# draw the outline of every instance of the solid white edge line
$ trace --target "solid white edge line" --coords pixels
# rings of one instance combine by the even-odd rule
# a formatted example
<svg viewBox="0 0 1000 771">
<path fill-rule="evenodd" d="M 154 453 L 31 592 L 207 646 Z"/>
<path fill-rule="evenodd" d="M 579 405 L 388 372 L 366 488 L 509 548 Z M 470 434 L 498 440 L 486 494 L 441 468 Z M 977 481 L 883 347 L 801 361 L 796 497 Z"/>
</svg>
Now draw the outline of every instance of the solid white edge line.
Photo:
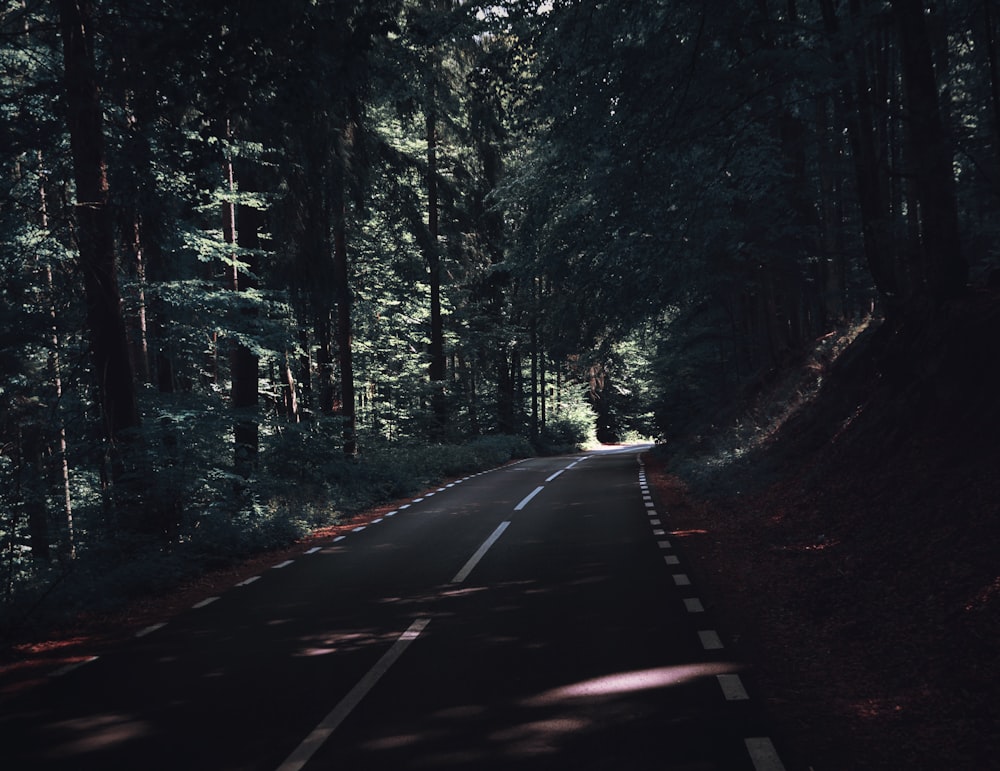
<svg viewBox="0 0 1000 771">
<path fill-rule="evenodd" d="M 530 501 L 539 493 L 545 488 L 542 486 L 538 486 L 515 506 L 514 510 L 519 511 L 525 508 Z"/>
<path fill-rule="evenodd" d="M 410 626 L 396 641 L 392 646 L 366 674 L 343 698 L 277 769 L 277 771 L 298 771 L 304 767 L 324 743 L 400 657 L 411 643 L 416 640 L 429 623 L 431 619 L 417 619 Z"/>
<path fill-rule="evenodd" d="M 704 607 L 699 598 L 685 598 L 683 602 L 684 602 L 686 610 L 690 613 L 701 613 L 705 611 Z"/>
<path fill-rule="evenodd" d="M 779 757 L 770 739 L 766 737 L 745 738 L 745 744 L 756 771 L 785 771 L 785 767 Z"/>
<path fill-rule="evenodd" d="M 550 476 L 545 480 L 547 483 L 553 481 L 565 471 L 565 469 L 560 469 L 562 470 L 557 471 Z"/>
<path fill-rule="evenodd" d="M 450 582 L 454 584 L 463 582 L 486 553 L 499 538 L 510 524 L 510 521 L 503 521 L 485 541 Z"/>
<path fill-rule="evenodd" d="M 719 674 L 716 677 L 724 696 L 727 701 L 736 701 L 749 700 L 749 696 L 738 674 Z"/>
</svg>

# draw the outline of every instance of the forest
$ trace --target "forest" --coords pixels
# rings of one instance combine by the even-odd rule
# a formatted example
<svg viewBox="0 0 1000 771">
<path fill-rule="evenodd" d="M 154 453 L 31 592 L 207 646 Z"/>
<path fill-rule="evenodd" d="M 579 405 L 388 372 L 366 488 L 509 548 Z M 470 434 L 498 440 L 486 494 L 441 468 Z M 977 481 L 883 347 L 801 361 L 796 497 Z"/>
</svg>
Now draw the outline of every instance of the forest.
<svg viewBox="0 0 1000 771">
<path fill-rule="evenodd" d="M 1000 266 L 1000 9 L 990 0 L 491 0 L 308 0 L 231 4 L 186 0 L 6 0 L 0 20 L 0 619 L 7 628 L 28 628 L 53 613 L 141 595 L 200 569 L 277 545 L 428 482 L 524 456 L 642 437 L 697 452 L 711 435 L 748 419 L 738 407 L 832 340 L 850 339 L 869 327 L 896 341 L 893 373 L 910 383 L 941 363 L 957 308 L 996 289 Z"/>
</svg>

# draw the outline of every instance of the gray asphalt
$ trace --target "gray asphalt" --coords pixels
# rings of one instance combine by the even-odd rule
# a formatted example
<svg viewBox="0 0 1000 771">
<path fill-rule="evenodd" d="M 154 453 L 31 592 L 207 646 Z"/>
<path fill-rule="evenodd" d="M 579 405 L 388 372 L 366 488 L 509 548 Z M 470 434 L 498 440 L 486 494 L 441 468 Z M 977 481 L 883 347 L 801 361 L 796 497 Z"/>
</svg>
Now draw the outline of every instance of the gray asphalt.
<svg viewBox="0 0 1000 771">
<path fill-rule="evenodd" d="M 698 607 L 696 587 L 684 584 L 684 556 L 669 535 L 669 515 L 644 498 L 639 448 L 523 461 L 446 487 L 383 520 L 221 594 L 215 601 L 171 618 L 161 627 L 9 702 L 0 720 L 0 766 L 6 769 L 205 769 L 235 771 L 406 769 L 717 769 L 777 771 L 781 768 L 740 664 L 712 636 L 714 619 Z"/>
</svg>

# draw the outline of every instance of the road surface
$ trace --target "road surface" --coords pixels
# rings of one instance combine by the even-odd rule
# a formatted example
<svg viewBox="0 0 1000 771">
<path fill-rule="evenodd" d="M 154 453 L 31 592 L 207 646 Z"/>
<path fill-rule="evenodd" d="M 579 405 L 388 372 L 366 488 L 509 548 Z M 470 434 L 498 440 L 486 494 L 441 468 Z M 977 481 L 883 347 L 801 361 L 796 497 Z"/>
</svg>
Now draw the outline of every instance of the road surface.
<svg viewBox="0 0 1000 771">
<path fill-rule="evenodd" d="M 11 771 L 56 769 L 264 771 L 406 769 L 562 769 L 779 771 L 783 768 L 756 708 L 740 663 L 733 660 L 684 569 L 684 560 L 669 532 L 669 512 L 658 511 L 646 485 L 639 448 L 619 448 L 563 457 L 525 460 L 441 487 L 350 535 L 314 548 L 157 625 L 138 630 L 131 641 L 78 666 L 53 672 L 45 684 L 6 703 L 0 722 L 0 766 Z"/>
</svg>

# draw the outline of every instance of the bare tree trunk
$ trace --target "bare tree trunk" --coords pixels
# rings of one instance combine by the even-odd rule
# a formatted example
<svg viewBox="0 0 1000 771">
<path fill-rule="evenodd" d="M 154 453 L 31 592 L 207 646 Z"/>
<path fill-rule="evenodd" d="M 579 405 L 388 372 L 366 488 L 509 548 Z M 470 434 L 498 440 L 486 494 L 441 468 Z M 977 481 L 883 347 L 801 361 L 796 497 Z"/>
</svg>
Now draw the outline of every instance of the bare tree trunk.
<svg viewBox="0 0 1000 771">
<path fill-rule="evenodd" d="M 431 327 L 429 352 L 430 360 L 428 373 L 432 389 L 432 438 L 439 440 L 444 437 L 447 421 L 447 405 L 445 392 L 446 360 L 444 348 L 444 329 L 441 302 L 441 265 L 439 249 L 439 211 L 437 169 L 437 141 L 436 118 L 432 90 L 428 105 L 426 121 L 427 159 L 428 233 L 427 261 L 429 274 Z"/>
<path fill-rule="evenodd" d="M 89 0 L 58 0 L 63 45 L 67 116 L 76 188 L 76 217 L 80 267 L 83 276 L 91 347 L 97 384 L 97 390 L 106 436 L 114 452 L 123 433 L 138 426 L 140 422 L 117 276 L 113 217 L 109 203 L 100 94 L 93 62 L 93 3 Z"/>
<path fill-rule="evenodd" d="M 921 232 L 924 251 L 923 260 L 928 277 L 927 290 L 931 302 L 937 303 L 957 297 L 965 291 L 968 279 L 968 265 L 962 254 L 952 157 L 941 112 L 922 0 L 892 0 L 892 8 L 898 21 L 901 41 L 903 78 L 907 107 L 908 133 L 911 149 L 909 161 L 920 206 Z"/>
<path fill-rule="evenodd" d="M 259 399 L 259 359 L 244 343 L 237 342 L 230 351 L 231 385 L 231 401 L 234 412 L 234 472 L 244 479 L 249 479 L 256 467 L 259 440 L 256 410 Z M 237 205 L 235 201 L 236 188 L 235 171 L 231 157 L 227 157 L 225 168 L 228 198 L 222 205 L 223 235 L 225 243 L 243 250 L 254 250 L 259 247 L 260 212 L 249 205 Z M 238 265 L 239 258 L 250 251 L 242 252 L 239 256 L 234 251 L 230 256 L 228 272 L 230 289 L 237 293 L 253 287 L 253 264 L 241 281 Z M 228 119 L 226 125 L 226 140 L 232 139 Z M 253 315 L 252 311 L 244 309 L 244 314 Z"/>
<path fill-rule="evenodd" d="M 72 499 L 67 451 L 67 435 L 65 425 L 60 415 L 58 421 L 59 427 L 58 436 L 60 479 L 62 492 L 64 519 L 66 530 L 66 553 L 71 560 L 76 558 Z M 62 385 L 60 351 L 61 345 L 58 331 L 56 307 L 52 299 L 55 293 L 53 274 L 51 265 L 45 265 L 45 280 L 49 295 L 49 312 L 52 322 L 51 351 L 49 357 L 49 367 L 52 375 L 56 398 L 56 412 L 60 413 L 63 392 Z M 47 194 L 43 178 L 39 187 L 40 209 L 40 224 L 43 230 L 48 230 L 48 215 Z M 39 169 L 43 167 L 43 157 L 40 150 L 38 155 Z"/>
<path fill-rule="evenodd" d="M 344 422 L 343 429 L 343 448 L 345 455 L 354 456 L 358 453 L 357 433 L 356 398 L 354 381 L 353 352 L 352 300 L 346 237 L 346 227 L 344 206 L 342 199 L 338 205 L 334 223 L 334 278 L 337 296 L 337 336 L 340 371 L 341 403 L 341 415 Z M 341 178 L 341 192 L 343 182 Z"/>
<path fill-rule="evenodd" d="M 1000 153 L 1000 65 L 996 30 L 990 0 L 984 0 L 983 5 L 984 23 L 986 38 L 986 45 L 990 77 L 990 91 L 994 120 L 995 139 L 998 153 Z M 1000 156 L 994 160 L 1000 165 Z"/>
<path fill-rule="evenodd" d="M 845 84 L 841 93 L 857 183 L 862 227 L 864 251 L 868 268 L 877 289 L 891 312 L 898 307 L 899 293 L 895 275 L 895 263 L 889 218 L 884 152 L 880 153 L 874 123 L 874 111 L 867 68 L 867 56 L 870 46 L 862 41 L 855 41 L 850 47 L 854 53 L 854 89 Z M 844 55 L 839 38 L 841 32 L 833 0 L 821 0 L 820 4 L 825 28 L 831 39 L 834 63 L 848 67 L 848 58 Z M 862 13 L 859 0 L 850 0 L 850 7 L 855 26 L 860 26 Z"/>
</svg>

